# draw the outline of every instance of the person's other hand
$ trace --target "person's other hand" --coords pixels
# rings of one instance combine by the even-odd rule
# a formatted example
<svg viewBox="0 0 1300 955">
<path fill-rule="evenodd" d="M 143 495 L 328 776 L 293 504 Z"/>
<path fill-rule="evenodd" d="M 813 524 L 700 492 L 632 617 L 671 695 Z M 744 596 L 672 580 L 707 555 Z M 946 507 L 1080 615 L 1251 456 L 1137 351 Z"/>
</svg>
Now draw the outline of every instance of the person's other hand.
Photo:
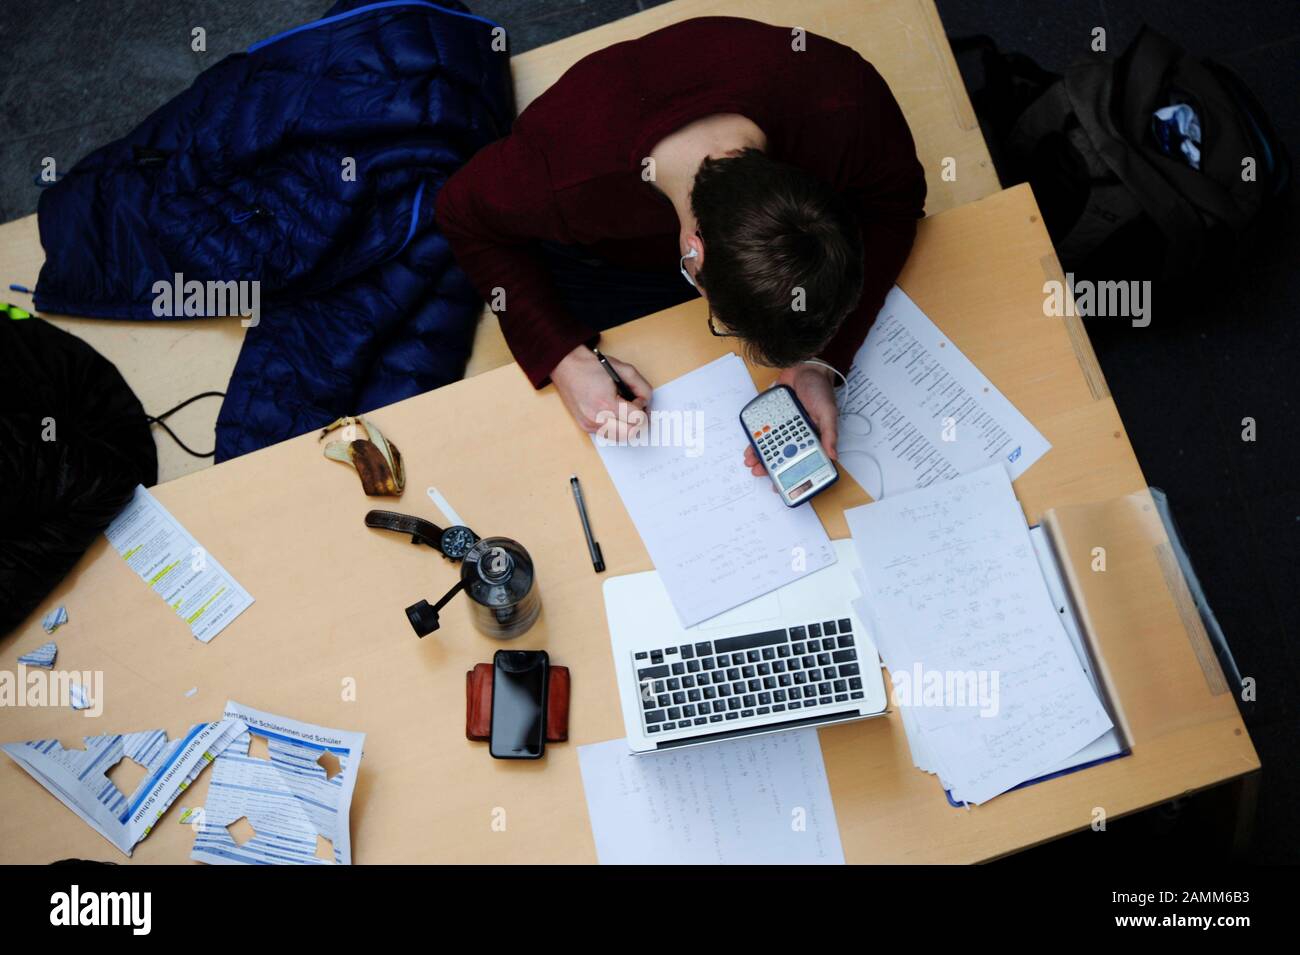
<svg viewBox="0 0 1300 955">
<path fill-rule="evenodd" d="M 787 385 L 793 389 L 819 432 L 821 444 L 832 461 L 837 461 L 838 411 L 834 391 L 834 374 L 830 369 L 818 364 L 803 363 L 781 371 L 774 383 Z M 766 471 L 752 445 L 747 445 L 744 456 L 744 463 L 755 476 L 765 476 Z"/>
<path fill-rule="evenodd" d="M 630 404 L 619 397 L 614 383 L 590 348 L 582 344 L 565 356 L 550 375 L 563 402 L 578 425 L 589 433 L 601 432 L 606 438 L 623 442 L 633 436 L 646 420 L 645 410 L 651 397 L 651 387 L 634 366 L 606 354 L 606 358 L 636 396 Z"/>
</svg>

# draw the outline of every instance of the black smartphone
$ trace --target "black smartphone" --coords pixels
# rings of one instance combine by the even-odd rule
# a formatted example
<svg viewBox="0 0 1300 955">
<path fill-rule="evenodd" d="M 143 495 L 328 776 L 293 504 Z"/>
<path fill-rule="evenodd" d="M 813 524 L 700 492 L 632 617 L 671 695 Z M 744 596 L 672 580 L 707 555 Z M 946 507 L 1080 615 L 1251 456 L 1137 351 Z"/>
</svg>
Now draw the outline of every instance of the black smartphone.
<svg viewBox="0 0 1300 955">
<path fill-rule="evenodd" d="M 544 754 L 549 676 L 549 657 L 545 651 L 498 650 L 494 656 L 490 743 L 490 753 L 495 759 L 539 759 Z"/>
</svg>

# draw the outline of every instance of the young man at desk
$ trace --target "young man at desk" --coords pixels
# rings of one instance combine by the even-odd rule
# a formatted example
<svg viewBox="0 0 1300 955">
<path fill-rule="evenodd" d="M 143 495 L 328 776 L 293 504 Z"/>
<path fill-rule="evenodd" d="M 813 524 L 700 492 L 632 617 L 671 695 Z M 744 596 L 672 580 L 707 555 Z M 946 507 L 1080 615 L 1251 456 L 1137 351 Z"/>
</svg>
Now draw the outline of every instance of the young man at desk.
<svg viewBox="0 0 1300 955">
<path fill-rule="evenodd" d="M 579 426 L 594 432 L 621 404 L 614 383 L 592 348 L 601 330 L 704 294 L 714 335 L 737 336 L 749 358 L 780 370 L 776 379 L 794 388 L 834 457 L 837 421 L 834 388 L 848 368 L 909 252 L 927 192 L 910 131 L 889 89 L 874 68 L 850 48 L 802 31 L 735 18 L 713 17 L 686 21 L 594 53 L 578 62 L 519 116 L 510 135 L 481 150 L 440 192 L 436 215 L 459 263 L 499 317 L 507 345 L 535 388 L 552 381 Z M 631 364 L 606 356 L 644 409 L 652 387 Z M 745 462 L 758 474 L 764 473 L 750 449 Z"/>
</svg>

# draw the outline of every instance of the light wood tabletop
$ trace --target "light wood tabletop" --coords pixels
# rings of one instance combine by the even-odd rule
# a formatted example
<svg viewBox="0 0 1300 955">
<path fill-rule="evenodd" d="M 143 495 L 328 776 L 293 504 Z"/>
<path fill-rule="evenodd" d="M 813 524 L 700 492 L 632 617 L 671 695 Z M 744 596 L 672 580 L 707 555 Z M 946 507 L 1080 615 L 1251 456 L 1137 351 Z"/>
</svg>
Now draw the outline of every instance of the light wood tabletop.
<svg viewBox="0 0 1300 955">
<path fill-rule="evenodd" d="M 607 576 L 651 569 L 649 557 L 588 437 L 573 424 L 553 388 L 534 392 L 519 369 L 509 365 L 380 410 L 371 415 L 406 458 L 408 486 L 401 500 L 365 498 L 351 469 L 323 458 L 315 435 L 307 435 L 159 486 L 155 495 L 254 596 L 257 602 L 207 646 L 192 639 L 185 626 L 102 540 L 0 650 L 10 662 L 45 641 L 38 615 L 63 602 L 72 620 L 58 632 L 59 668 L 104 671 L 105 713 L 93 721 L 62 707 L 0 709 L 0 740 L 17 741 L 163 728 L 172 736 L 220 714 L 227 699 L 292 718 L 368 734 L 351 819 L 356 862 L 592 862 L 595 854 L 577 758 L 577 746 L 624 736 L 600 586 Z M 936 780 L 913 768 L 898 715 L 819 731 L 841 836 L 849 862 L 969 862 L 991 859 L 1090 825 L 1099 807 L 1111 818 L 1248 773 L 1260 765 L 1229 693 L 1204 661 L 1176 587 L 1158 571 L 1159 532 L 1142 506 L 1146 483 L 1086 341 L 1072 322 L 1043 315 L 1043 284 L 1060 271 L 1029 189 L 1023 185 L 927 218 L 898 284 L 1054 445 L 1014 486 L 1030 523 L 1049 516 L 1076 565 L 1096 542 L 1111 547 L 1113 573 L 1075 584 L 1087 597 L 1085 615 L 1133 755 L 1008 794 L 972 810 L 950 808 Z M 474 631 L 463 598 L 447 606 L 441 632 L 419 641 L 409 628 L 402 608 L 446 591 L 457 572 L 426 548 L 362 526 L 364 512 L 377 505 L 437 519 L 424 488 L 436 486 L 478 533 L 512 535 L 536 560 L 544 610 L 538 625 L 513 646 L 544 649 L 573 672 L 571 738 L 534 763 L 496 761 L 464 736 L 465 672 L 500 646 Z M 125 860 L 9 759 L 0 759 L 0 862 L 42 862 L 69 857 Z M 726 352 L 729 344 L 707 332 L 704 305 L 697 300 L 607 333 L 606 346 L 661 384 Z M 186 860 L 194 834 L 178 820 L 178 806 L 202 806 L 210 773 L 202 775 L 136 850 L 133 862 Z M 832 538 L 847 536 L 843 510 L 870 500 L 847 475 L 815 505 Z M 609 564 L 606 576 L 593 574 L 567 482 L 574 472 L 581 476 L 593 526 Z"/>
</svg>

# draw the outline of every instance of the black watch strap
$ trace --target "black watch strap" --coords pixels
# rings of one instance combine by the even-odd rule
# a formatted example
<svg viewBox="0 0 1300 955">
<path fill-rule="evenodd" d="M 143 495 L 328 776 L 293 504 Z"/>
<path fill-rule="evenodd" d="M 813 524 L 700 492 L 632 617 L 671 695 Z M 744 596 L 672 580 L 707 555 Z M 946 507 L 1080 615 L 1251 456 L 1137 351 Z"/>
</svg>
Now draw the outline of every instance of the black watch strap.
<svg viewBox="0 0 1300 955">
<path fill-rule="evenodd" d="M 409 535 L 413 543 L 425 544 L 442 553 L 441 541 L 444 530 L 428 520 L 410 515 L 384 510 L 370 510 L 365 517 L 365 524 L 369 527 L 388 530 Z"/>
</svg>

